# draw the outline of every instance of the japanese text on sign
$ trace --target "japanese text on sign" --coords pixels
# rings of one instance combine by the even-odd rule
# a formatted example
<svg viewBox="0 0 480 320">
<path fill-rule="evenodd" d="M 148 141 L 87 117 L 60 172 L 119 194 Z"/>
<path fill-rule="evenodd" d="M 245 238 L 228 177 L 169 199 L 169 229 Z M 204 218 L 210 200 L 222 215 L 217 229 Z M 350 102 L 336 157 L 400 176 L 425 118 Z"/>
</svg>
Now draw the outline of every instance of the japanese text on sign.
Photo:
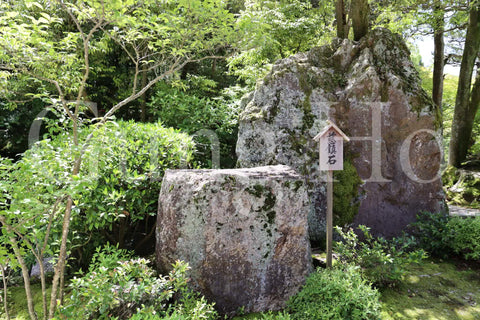
<svg viewBox="0 0 480 320">
<path fill-rule="evenodd" d="M 336 132 L 332 127 L 320 139 L 320 170 L 343 170 L 343 137 Z"/>
<path fill-rule="evenodd" d="M 335 140 L 336 134 L 334 131 L 330 131 L 328 134 L 328 145 L 327 149 L 328 157 L 327 163 L 330 165 L 334 165 L 337 162 L 336 157 L 337 153 L 336 148 L 336 142 Z"/>
</svg>

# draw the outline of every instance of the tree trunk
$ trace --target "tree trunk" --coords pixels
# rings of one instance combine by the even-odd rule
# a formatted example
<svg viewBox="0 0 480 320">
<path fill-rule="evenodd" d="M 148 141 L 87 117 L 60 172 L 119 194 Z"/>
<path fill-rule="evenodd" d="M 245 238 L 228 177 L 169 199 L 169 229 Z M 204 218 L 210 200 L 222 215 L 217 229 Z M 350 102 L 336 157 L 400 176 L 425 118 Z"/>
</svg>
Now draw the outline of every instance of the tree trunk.
<svg viewBox="0 0 480 320">
<path fill-rule="evenodd" d="M 343 39 L 348 38 L 349 27 L 347 21 L 347 15 L 346 13 L 345 4 L 343 0 L 336 0 L 335 15 L 336 19 L 337 33 L 337 37 Z"/>
<path fill-rule="evenodd" d="M 4 311 L 5 313 L 6 319 L 8 320 L 12 319 L 10 317 L 8 306 L 8 296 L 7 292 L 8 284 L 8 279 L 7 281 L 8 276 L 6 274 L 5 275 L 8 263 L 7 261 L 6 264 L 0 264 L 1 272 L 2 272 L 3 292 Z"/>
<path fill-rule="evenodd" d="M 141 122 L 145 123 L 146 121 L 146 110 L 147 96 L 147 92 L 145 91 L 142 96 L 141 99 L 141 106 L 140 104 L 141 112 Z M 143 65 L 142 70 L 142 80 L 141 82 L 142 88 L 146 86 L 147 82 L 147 69 L 146 65 Z"/>
<path fill-rule="evenodd" d="M 354 36 L 354 40 L 357 41 L 364 37 L 367 33 L 369 28 L 369 9 L 368 0 L 352 0 L 351 2 L 350 15 L 352 20 L 352 24 Z"/>
<path fill-rule="evenodd" d="M 434 14 L 435 18 L 434 27 L 434 52 L 433 75 L 433 83 L 432 98 L 437 107 L 442 111 L 443 86 L 444 74 L 444 66 L 445 62 L 444 57 L 444 9 L 438 0 L 435 4 L 435 9 Z"/>
<path fill-rule="evenodd" d="M 42 255 L 41 254 L 37 260 L 38 265 L 39 263 L 40 273 L 41 286 L 42 294 L 42 301 L 43 315 L 43 319 L 46 320 L 48 315 L 47 300 L 47 291 L 45 275 L 45 269 Z"/>
<path fill-rule="evenodd" d="M 68 238 L 71 216 L 73 205 L 73 201 L 71 197 L 68 197 L 65 211 L 63 224 L 62 229 L 62 235 L 59 255 L 58 260 L 55 267 L 53 280 L 52 281 L 52 286 L 51 293 L 48 319 L 53 319 L 57 303 L 58 294 L 63 290 L 59 290 L 59 287 L 64 270 L 66 262 L 67 254 L 67 246 Z M 77 175 L 79 171 L 79 162 L 77 162 L 73 171 L 73 175 Z"/>
<path fill-rule="evenodd" d="M 473 105 L 475 99 L 472 94 L 471 89 L 472 77 L 476 59 L 480 48 L 480 4 L 477 3 L 471 8 L 465 41 L 464 49 L 461 63 L 457 93 L 453 120 L 452 125 L 452 132 L 449 153 L 449 164 L 458 168 L 461 164 L 466 159 L 467 153 L 469 147 L 475 112 L 478 107 Z"/>
<path fill-rule="evenodd" d="M 65 281 L 65 269 L 64 267 L 60 276 L 60 286 L 59 297 L 60 305 L 63 305 L 64 301 L 64 297 Z"/>
<path fill-rule="evenodd" d="M 9 238 L 10 246 L 11 244 L 15 256 L 20 266 L 24 282 L 24 287 L 26 295 L 28 312 L 31 320 L 37 320 L 37 315 L 35 311 L 34 305 L 34 301 L 32 293 L 29 272 L 28 268 L 24 259 L 16 238 L 14 231 L 11 226 L 7 224 L 6 220 L 4 216 L 0 215 L 0 221 L 4 228 L 10 233 Z"/>
<path fill-rule="evenodd" d="M 22 274 L 24 282 L 24 286 L 26 294 L 28 312 L 31 320 L 38 320 L 37 315 L 35 311 L 34 305 L 34 301 L 30 282 L 29 271 L 27 267 L 26 263 L 18 246 L 17 241 L 14 237 L 10 237 L 10 243 L 12 246 L 15 255 L 21 267 Z"/>
</svg>

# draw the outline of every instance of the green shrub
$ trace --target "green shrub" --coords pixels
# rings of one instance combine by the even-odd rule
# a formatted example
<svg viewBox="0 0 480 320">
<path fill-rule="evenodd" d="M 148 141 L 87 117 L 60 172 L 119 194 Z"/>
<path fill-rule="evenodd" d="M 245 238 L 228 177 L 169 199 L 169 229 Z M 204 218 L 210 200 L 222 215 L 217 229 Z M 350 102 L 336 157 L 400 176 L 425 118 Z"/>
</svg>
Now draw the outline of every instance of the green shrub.
<svg viewBox="0 0 480 320">
<path fill-rule="evenodd" d="M 265 320 L 291 320 L 291 316 L 286 312 L 284 311 L 277 313 L 272 313 L 271 311 L 269 312 L 263 313 L 261 318 L 258 319 Z"/>
<path fill-rule="evenodd" d="M 203 96 L 163 83 L 159 83 L 156 87 L 156 91 L 149 104 L 149 109 L 152 116 L 160 121 L 166 126 L 175 128 L 192 135 L 196 135 L 199 131 L 204 129 L 213 131 L 219 140 L 220 162 L 222 167 L 234 167 L 236 163 L 235 147 L 237 138 L 239 109 L 238 105 L 228 100 L 230 98 L 217 98 L 215 99 Z M 197 148 L 195 159 L 201 167 L 212 168 L 211 155 L 211 143 L 206 137 L 200 136 L 196 136 Z"/>
<path fill-rule="evenodd" d="M 289 300 L 287 304 L 287 308 L 293 320 L 305 320 L 336 319 L 340 320 L 349 319 L 353 320 L 374 319 L 378 319 L 380 314 L 379 294 L 377 290 L 372 288 L 362 277 L 358 269 L 353 266 L 346 266 L 345 269 L 335 268 L 331 269 L 319 270 L 309 276 L 303 289 Z"/>
<path fill-rule="evenodd" d="M 206 302 L 204 298 L 190 291 L 187 287 L 186 273 L 188 269 L 188 265 L 182 262 L 177 262 L 167 277 L 157 276 L 153 270 L 148 266 L 149 261 L 144 259 L 134 259 L 126 251 L 107 246 L 95 254 L 88 272 L 83 276 L 74 278 L 69 286 L 71 294 L 67 301 L 57 312 L 57 317 L 61 319 L 147 319 L 151 320 L 162 319 L 214 319 L 216 315 L 212 305 Z M 178 294 L 181 298 L 170 306 L 168 301 Z"/>
<path fill-rule="evenodd" d="M 464 259 L 480 260 L 480 217 L 452 217 L 447 225 L 451 236 L 450 245 L 452 249 L 455 253 L 463 255 Z"/>
<path fill-rule="evenodd" d="M 129 319 L 132 320 L 161 320 L 165 318 L 158 314 L 154 307 L 151 306 L 147 307 L 143 306 L 142 308 L 138 309 L 136 313 Z"/>
<path fill-rule="evenodd" d="M 417 216 L 417 220 L 409 226 L 409 233 L 415 237 L 418 247 L 424 249 L 432 255 L 443 258 L 447 258 L 453 254 L 461 254 L 463 258 L 476 260 L 480 259 L 480 217 L 451 217 L 446 215 L 427 212 L 420 212 Z"/>
<path fill-rule="evenodd" d="M 118 243 L 121 248 L 133 249 L 142 254 L 147 254 L 152 252 L 154 246 L 150 246 L 149 251 L 145 252 L 148 243 L 153 244 L 155 222 L 158 206 L 158 195 L 161 187 L 161 183 L 165 170 L 186 167 L 192 159 L 194 144 L 190 137 L 171 128 L 165 128 L 158 124 L 148 124 L 122 121 L 117 123 L 111 123 L 96 131 L 83 163 L 86 171 L 95 178 L 81 192 L 82 200 L 78 206 L 84 219 L 80 220 L 76 226 L 77 230 L 83 230 L 87 235 L 96 230 L 102 231 L 103 238 L 113 243 Z M 88 129 L 84 134 L 89 133 L 92 129 Z"/>
<path fill-rule="evenodd" d="M 0 203 L 0 209 L 7 222 L 14 227 L 16 231 L 27 236 L 31 243 L 43 243 L 48 234 L 46 255 L 55 255 L 61 235 L 62 218 L 50 219 L 64 210 L 66 201 L 65 195 L 69 195 L 75 203 L 72 213 L 70 241 L 72 250 L 70 255 L 78 260 L 81 267 L 86 267 L 96 247 L 107 241 L 129 249 L 142 249 L 136 253 L 144 254 L 153 252 L 155 220 L 157 211 L 158 196 L 164 171 L 169 168 L 179 168 L 190 164 L 194 147 L 192 139 L 187 135 L 170 128 L 165 128 L 158 124 L 143 124 L 122 121 L 117 123 L 110 122 L 101 128 L 90 126 L 81 127 L 79 138 L 80 146 L 84 143 L 88 134 L 94 134 L 85 150 L 80 173 L 72 179 L 71 175 L 75 153 L 79 152 L 72 143 L 73 136 L 58 133 L 53 139 L 44 139 L 25 152 L 21 160 L 9 165 L 1 184 L 2 194 L 8 198 L 8 202 Z M 49 219 L 52 225 L 49 230 Z"/>
<path fill-rule="evenodd" d="M 173 294 L 173 286 L 172 281 L 166 278 L 156 277 L 152 269 L 147 265 L 148 261 L 144 259 L 134 259 L 125 251 L 107 246 L 102 251 L 98 250 L 94 256 L 88 273 L 80 277 L 72 279 L 70 286 L 71 294 L 68 300 L 58 311 L 58 316 L 63 319 L 109 319 L 114 316 L 123 319 L 128 319 L 135 311 L 139 307 L 143 305 L 155 305 L 158 311 L 164 309 L 167 301 Z"/>
<path fill-rule="evenodd" d="M 360 267 L 363 276 L 374 284 L 379 287 L 394 286 L 400 281 L 406 272 L 406 266 L 412 263 L 417 263 L 426 257 L 424 250 L 413 250 L 414 242 L 413 238 L 406 237 L 394 239 L 389 241 L 381 237 L 373 237 L 370 233 L 368 227 L 360 225 L 359 228 L 363 233 L 364 241 L 359 241 L 357 236 L 352 229 L 346 232 L 336 226 L 336 230 L 342 238 L 342 242 L 335 242 L 334 246 L 334 250 L 338 253 L 340 261 L 346 264 L 352 264 Z"/>
<path fill-rule="evenodd" d="M 168 320 L 198 320 L 202 319 L 207 320 L 213 320 L 217 319 L 217 313 L 214 309 L 213 304 L 209 304 L 204 297 L 202 297 L 197 294 L 192 293 L 187 296 L 183 296 L 179 303 L 174 305 L 167 314 L 167 316 L 163 319 Z"/>
<path fill-rule="evenodd" d="M 175 303 L 166 313 L 158 313 L 153 306 L 145 307 L 145 306 L 140 309 L 129 319 L 132 320 L 213 320 L 217 319 L 217 313 L 214 309 L 213 304 L 209 304 L 205 299 L 206 298 L 193 294 L 189 294 L 189 297 L 186 299 L 182 297 L 179 303 Z"/>
<path fill-rule="evenodd" d="M 449 215 L 427 212 L 421 212 L 417 214 L 416 221 L 409 226 L 409 233 L 415 237 L 418 247 L 423 249 L 433 256 L 444 258 L 451 254 L 452 250 L 450 246 L 451 236 L 448 224 L 450 219 Z"/>
</svg>

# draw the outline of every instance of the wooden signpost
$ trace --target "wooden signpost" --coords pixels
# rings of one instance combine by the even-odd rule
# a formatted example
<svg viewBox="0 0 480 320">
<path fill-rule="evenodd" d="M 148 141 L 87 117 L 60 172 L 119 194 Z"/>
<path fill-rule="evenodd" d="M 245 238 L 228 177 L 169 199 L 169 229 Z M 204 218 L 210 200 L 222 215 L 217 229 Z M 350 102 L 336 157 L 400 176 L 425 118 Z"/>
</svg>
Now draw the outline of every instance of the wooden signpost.
<svg viewBox="0 0 480 320">
<path fill-rule="evenodd" d="M 333 222 L 333 170 L 343 170 L 343 141 L 351 141 L 334 123 L 328 120 L 327 125 L 318 135 L 314 137 L 314 140 L 319 141 L 319 170 L 323 171 L 327 171 L 327 215 L 326 238 L 327 260 L 327 267 L 332 267 L 332 244 Z"/>
</svg>

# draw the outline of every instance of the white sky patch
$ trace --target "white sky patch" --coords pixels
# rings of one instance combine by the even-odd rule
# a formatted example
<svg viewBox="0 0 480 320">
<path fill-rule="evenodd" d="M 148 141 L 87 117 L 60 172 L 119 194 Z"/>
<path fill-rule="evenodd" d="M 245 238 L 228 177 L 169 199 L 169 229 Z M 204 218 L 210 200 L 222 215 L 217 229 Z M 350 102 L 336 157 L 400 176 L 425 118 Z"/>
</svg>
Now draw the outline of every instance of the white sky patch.
<svg viewBox="0 0 480 320">
<path fill-rule="evenodd" d="M 433 62 L 434 46 L 433 36 L 420 36 L 422 37 L 417 37 L 414 43 L 417 44 L 424 66 L 428 68 L 433 66 Z M 446 74 L 454 75 L 459 76 L 459 66 L 445 65 L 444 72 Z"/>
<path fill-rule="evenodd" d="M 428 37 L 424 36 L 422 37 L 418 37 L 416 41 L 415 42 L 418 46 L 420 54 L 421 55 L 423 64 L 427 67 L 429 67 L 433 65 L 433 64 L 434 42 L 432 37 Z"/>
</svg>

